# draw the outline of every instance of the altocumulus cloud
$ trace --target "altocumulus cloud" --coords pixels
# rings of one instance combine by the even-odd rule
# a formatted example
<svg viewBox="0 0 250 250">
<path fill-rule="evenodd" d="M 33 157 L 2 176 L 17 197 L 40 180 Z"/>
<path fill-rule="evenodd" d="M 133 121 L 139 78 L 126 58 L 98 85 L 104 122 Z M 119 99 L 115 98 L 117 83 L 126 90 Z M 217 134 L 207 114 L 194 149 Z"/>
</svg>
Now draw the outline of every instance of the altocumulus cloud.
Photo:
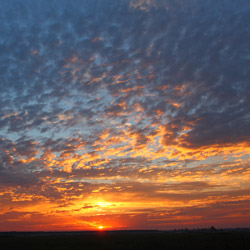
<svg viewBox="0 0 250 250">
<path fill-rule="evenodd" d="M 48 1 L 14 0 L 10 2 L 1 1 L 0 19 L 0 162 L 0 203 L 2 208 L 0 230 L 40 230 L 48 230 L 51 223 L 59 230 L 96 228 L 100 223 L 106 224 L 106 228 L 172 228 L 186 226 L 208 226 L 212 223 L 221 226 L 249 226 L 249 205 L 250 97 L 250 54 L 249 39 L 250 4 L 245 0 L 236 1 L 166 0 L 120 0 Z"/>
</svg>

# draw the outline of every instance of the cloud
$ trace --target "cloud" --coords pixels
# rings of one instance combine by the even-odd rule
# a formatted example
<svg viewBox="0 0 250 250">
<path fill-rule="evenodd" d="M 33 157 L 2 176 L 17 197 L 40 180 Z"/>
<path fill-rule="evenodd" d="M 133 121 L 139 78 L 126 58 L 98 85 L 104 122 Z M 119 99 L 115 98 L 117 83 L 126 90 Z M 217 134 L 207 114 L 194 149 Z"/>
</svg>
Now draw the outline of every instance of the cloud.
<svg viewBox="0 0 250 250">
<path fill-rule="evenodd" d="M 232 1 L 163 1 L 159 0 L 87 1 L 50 1 L 37 2 L 26 0 L 4 3 L 1 10 L 0 73 L 0 192 L 2 205 L 6 211 L 12 206 L 32 212 L 37 211 L 36 205 L 50 204 L 38 218 L 47 217 L 50 222 L 49 208 L 55 207 L 60 213 L 70 217 L 69 210 L 76 214 L 82 211 L 97 213 L 98 202 L 110 202 L 116 198 L 120 203 L 115 207 L 105 208 L 103 213 L 123 214 L 124 221 L 131 216 L 137 216 L 130 210 L 152 209 L 151 202 L 158 206 L 163 203 L 177 210 L 188 201 L 194 207 L 204 203 L 205 210 L 211 206 L 210 201 L 230 202 L 230 194 L 243 199 L 244 193 L 249 187 L 249 110 L 249 45 L 249 32 L 246 25 L 249 14 L 249 5 L 242 1 L 238 4 Z M 146 221 L 151 215 L 146 212 L 137 221 Z M 186 210 L 186 214 L 180 214 L 184 220 L 190 211 Z M 152 210 L 152 218 L 159 215 Z M 171 222 L 176 225 L 177 217 Z M 250 197 L 244 197 L 246 204 Z M 162 227 L 170 225 L 165 221 Z M 135 204 L 129 203 L 134 198 Z M 82 224 L 87 227 L 92 224 Z"/>
</svg>

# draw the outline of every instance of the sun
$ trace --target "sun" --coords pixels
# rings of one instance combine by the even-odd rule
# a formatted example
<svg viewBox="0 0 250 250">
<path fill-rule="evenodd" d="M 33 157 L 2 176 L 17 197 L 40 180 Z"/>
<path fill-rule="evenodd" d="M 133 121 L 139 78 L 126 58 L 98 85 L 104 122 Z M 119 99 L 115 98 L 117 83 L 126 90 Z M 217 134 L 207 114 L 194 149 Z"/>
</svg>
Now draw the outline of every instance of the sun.
<svg viewBox="0 0 250 250">
<path fill-rule="evenodd" d="M 99 226 L 98 229 L 101 230 L 103 229 L 103 226 Z"/>
</svg>

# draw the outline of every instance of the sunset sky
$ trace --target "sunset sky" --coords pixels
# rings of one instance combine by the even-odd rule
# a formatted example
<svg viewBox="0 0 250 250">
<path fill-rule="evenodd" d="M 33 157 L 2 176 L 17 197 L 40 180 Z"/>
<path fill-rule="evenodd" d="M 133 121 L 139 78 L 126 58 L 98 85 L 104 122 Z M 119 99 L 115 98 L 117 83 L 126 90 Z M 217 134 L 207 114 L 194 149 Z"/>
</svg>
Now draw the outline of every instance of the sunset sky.
<svg viewBox="0 0 250 250">
<path fill-rule="evenodd" d="M 248 0 L 60 0 L 0 0 L 0 227 L 0 231 L 14 231 L 97 230 L 101 226 L 105 230 L 199 228 L 215 226 L 217 228 L 250 227 L 250 4 Z"/>
</svg>

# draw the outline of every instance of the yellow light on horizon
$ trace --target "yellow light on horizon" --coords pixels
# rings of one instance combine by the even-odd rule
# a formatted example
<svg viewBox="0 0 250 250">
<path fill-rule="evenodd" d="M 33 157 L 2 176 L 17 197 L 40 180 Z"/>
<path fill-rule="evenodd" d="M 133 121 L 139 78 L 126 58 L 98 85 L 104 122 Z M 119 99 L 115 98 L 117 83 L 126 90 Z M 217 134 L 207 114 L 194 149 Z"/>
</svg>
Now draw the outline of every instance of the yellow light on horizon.
<svg viewBox="0 0 250 250">
<path fill-rule="evenodd" d="M 101 230 L 103 229 L 103 226 L 99 226 L 98 229 Z"/>
</svg>

